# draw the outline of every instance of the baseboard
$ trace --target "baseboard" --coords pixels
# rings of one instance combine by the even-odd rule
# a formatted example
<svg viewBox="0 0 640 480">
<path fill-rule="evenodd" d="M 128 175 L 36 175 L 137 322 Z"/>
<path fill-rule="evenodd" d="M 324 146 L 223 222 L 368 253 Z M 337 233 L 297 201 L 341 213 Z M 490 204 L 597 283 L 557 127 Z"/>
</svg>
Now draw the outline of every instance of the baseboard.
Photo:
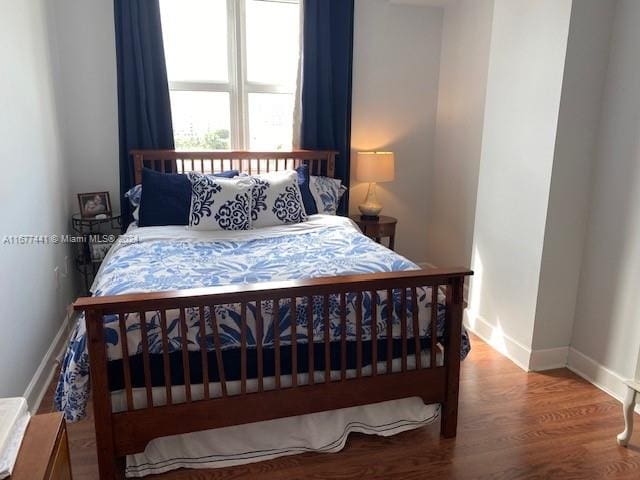
<svg viewBox="0 0 640 480">
<path fill-rule="evenodd" d="M 531 351 L 519 342 L 500 331 L 483 318 L 477 315 L 472 319 L 468 309 L 466 309 L 464 315 L 464 323 L 466 328 L 513 362 L 525 371 L 530 371 L 530 365 Z"/>
<path fill-rule="evenodd" d="M 624 383 L 626 379 L 579 351 L 570 347 L 568 350 L 568 355 L 567 368 L 619 401 L 622 402 L 628 389 Z M 640 415 L 640 405 L 636 405 L 635 411 Z"/>
<path fill-rule="evenodd" d="M 421 268 L 437 268 L 436 265 L 433 264 L 427 261 L 424 261 L 415 263 Z"/>
<path fill-rule="evenodd" d="M 75 315 L 73 311 L 69 311 L 64 319 L 49 348 L 43 358 L 34 375 L 25 390 L 23 395 L 26 399 L 31 414 L 35 414 L 39 408 L 43 398 L 56 372 L 58 371 L 59 359 L 64 352 L 67 342 L 71 325 Z"/>
<path fill-rule="evenodd" d="M 529 367 L 530 371 L 541 371 L 561 368 L 565 368 L 567 365 L 569 351 L 569 347 L 560 347 L 556 348 L 537 350 L 532 350 L 530 358 Z"/>
</svg>

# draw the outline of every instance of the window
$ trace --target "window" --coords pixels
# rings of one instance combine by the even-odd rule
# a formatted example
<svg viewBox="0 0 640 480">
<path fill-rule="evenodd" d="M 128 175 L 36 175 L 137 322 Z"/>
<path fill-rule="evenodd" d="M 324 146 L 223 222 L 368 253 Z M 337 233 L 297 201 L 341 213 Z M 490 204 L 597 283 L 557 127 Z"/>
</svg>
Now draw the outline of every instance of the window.
<svg viewBox="0 0 640 480">
<path fill-rule="evenodd" d="M 161 11 L 176 149 L 189 150 L 243 149 L 264 150 L 290 150 L 292 141 L 292 122 L 299 51 L 299 0 L 161 0 Z"/>
</svg>

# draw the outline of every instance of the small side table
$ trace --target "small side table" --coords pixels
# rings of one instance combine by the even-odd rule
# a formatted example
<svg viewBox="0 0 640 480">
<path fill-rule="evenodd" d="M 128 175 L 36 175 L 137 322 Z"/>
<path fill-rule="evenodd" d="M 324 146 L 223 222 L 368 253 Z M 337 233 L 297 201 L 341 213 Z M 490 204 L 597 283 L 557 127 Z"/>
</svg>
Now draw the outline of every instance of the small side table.
<svg viewBox="0 0 640 480">
<path fill-rule="evenodd" d="M 376 242 L 381 243 L 381 238 L 385 237 L 389 237 L 389 249 L 394 250 L 395 244 L 395 235 L 397 222 L 396 218 L 388 216 L 381 216 L 376 220 L 362 219 L 361 215 L 356 215 L 350 217 L 359 227 L 364 234 L 369 237 L 375 239 Z"/>
<path fill-rule="evenodd" d="M 90 294 L 89 290 L 92 282 L 104 257 L 98 258 L 92 253 L 92 244 L 101 243 L 105 246 L 101 249 L 104 253 L 108 248 L 106 236 L 116 236 L 120 233 L 121 227 L 121 218 L 120 214 L 115 214 L 102 218 L 83 218 L 78 212 L 72 215 L 72 228 L 75 233 L 83 237 L 82 241 L 77 243 L 75 263 L 77 269 L 83 277 L 86 295 Z"/>
</svg>

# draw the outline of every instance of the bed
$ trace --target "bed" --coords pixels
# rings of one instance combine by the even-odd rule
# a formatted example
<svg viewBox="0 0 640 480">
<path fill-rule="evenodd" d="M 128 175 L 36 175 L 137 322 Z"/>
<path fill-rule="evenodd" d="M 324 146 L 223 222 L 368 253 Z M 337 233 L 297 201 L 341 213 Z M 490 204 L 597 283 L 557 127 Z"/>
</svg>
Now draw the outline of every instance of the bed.
<svg viewBox="0 0 640 480">
<path fill-rule="evenodd" d="M 237 232 L 195 232 L 179 227 L 132 227 L 107 256 L 93 286 L 94 297 L 79 298 L 73 308 L 83 313 L 71 338 L 56 393 L 56 403 L 69 420 L 81 419 L 92 387 L 100 478 L 114 478 L 118 471 L 117 458 L 142 452 L 148 443 L 162 437 L 240 425 L 414 397 L 427 404 L 441 404 L 441 433 L 446 437 L 456 436 L 459 364 L 470 348 L 462 324 L 462 292 L 468 269 L 424 270 L 360 234 L 348 218 L 318 215 L 301 224 Z M 137 181 L 143 166 L 162 172 L 216 172 L 230 167 L 248 173 L 289 169 L 306 162 L 315 174 L 334 176 L 334 152 L 310 151 L 284 152 L 208 152 L 138 151 L 132 152 Z"/>
</svg>

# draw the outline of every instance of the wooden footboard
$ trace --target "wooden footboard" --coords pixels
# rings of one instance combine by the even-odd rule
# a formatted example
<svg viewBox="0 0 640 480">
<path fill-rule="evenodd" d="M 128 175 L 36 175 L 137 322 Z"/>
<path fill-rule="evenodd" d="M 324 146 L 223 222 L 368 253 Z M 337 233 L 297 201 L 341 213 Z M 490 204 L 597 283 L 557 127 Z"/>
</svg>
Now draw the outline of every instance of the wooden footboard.
<svg viewBox="0 0 640 480">
<path fill-rule="evenodd" d="M 466 269 L 424 270 L 332 277 L 295 281 L 271 282 L 176 291 L 78 299 L 74 306 L 77 311 L 85 311 L 100 477 L 108 480 L 117 476 L 117 458 L 142 451 L 150 440 L 165 436 L 417 396 L 426 403 L 442 403 L 441 432 L 446 438 L 456 435 L 464 281 L 472 272 Z M 170 375 L 165 374 L 166 405 L 154 405 L 149 346 L 144 312 L 160 312 L 164 373 L 169 369 L 166 314 L 170 310 L 179 310 L 181 332 L 185 331 L 185 309 L 197 309 L 200 319 L 205 319 L 205 309 L 209 309 L 214 345 L 220 346 L 220 331 L 212 307 L 223 304 L 240 304 L 241 322 L 239 393 L 233 395 L 228 391 L 220 348 L 216 349 L 220 396 L 214 396 L 205 380 L 202 384 L 202 399 L 196 399 L 192 393 L 186 340 L 182 334 L 182 364 L 184 372 L 184 403 L 174 402 Z M 312 329 L 312 298 L 321 299 L 324 339 L 311 344 L 306 348 L 309 359 L 308 383 L 299 383 L 297 372 L 299 343 L 294 329 L 290 337 L 291 381 L 285 386 L 281 380 L 280 332 L 274 331 L 274 388 L 266 389 L 261 341 L 262 321 L 259 312 L 254 326 L 257 333 L 257 389 L 249 392 L 247 373 L 247 308 L 251 306 L 261 313 L 261 302 L 272 301 L 279 306 L 281 301 L 288 300 L 294 304 L 307 297 L 307 316 L 295 320 L 299 328 Z M 134 394 L 126 342 L 121 340 L 123 347 L 123 373 L 126 410 L 113 414 L 107 367 L 107 354 L 103 315 L 118 314 L 122 340 L 126 338 L 125 314 L 140 313 L 146 406 L 134 409 Z M 389 296 L 400 295 L 401 350 L 399 371 L 391 373 L 391 323 L 383 333 L 372 323 L 370 371 L 364 375 L 362 294 Z M 415 366 L 408 363 L 410 349 L 421 350 L 419 337 L 407 338 L 408 324 L 416 332 L 418 324 L 417 287 L 446 287 L 446 309 L 444 358 L 441 366 L 436 363 L 437 341 L 435 333 L 437 309 L 432 309 L 430 357 L 427 365 L 423 365 L 419 354 L 415 355 Z M 341 369 L 339 378 L 332 378 L 330 361 L 329 298 L 339 298 L 341 326 Z M 347 376 L 345 296 L 356 293 L 356 368 L 354 378 Z M 201 321 L 199 334 L 202 378 L 209 379 L 207 352 L 205 346 L 205 322 Z M 325 364 L 321 383 L 314 379 L 314 351 L 324 353 Z M 378 351 L 378 339 L 388 338 L 386 355 Z M 379 358 L 387 358 L 384 373 L 377 368 Z M 437 302 L 437 288 L 432 288 L 432 301 Z M 372 318 L 376 317 L 376 305 L 372 301 Z M 415 347 L 409 348 L 409 341 L 415 341 Z M 278 322 L 274 320 L 274 329 L 278 330 Z"/>
</svg>

